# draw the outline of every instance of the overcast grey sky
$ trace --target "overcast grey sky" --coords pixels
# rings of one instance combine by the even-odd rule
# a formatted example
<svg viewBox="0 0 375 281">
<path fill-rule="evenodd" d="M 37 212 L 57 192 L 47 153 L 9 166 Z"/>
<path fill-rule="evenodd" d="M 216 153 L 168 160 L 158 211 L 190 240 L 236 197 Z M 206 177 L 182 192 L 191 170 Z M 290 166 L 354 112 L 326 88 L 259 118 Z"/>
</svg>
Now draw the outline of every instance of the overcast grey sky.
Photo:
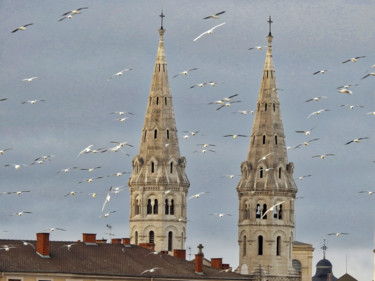
<svg viewBox="0 0 375 281">
<path fill-rule="evenodd" d="M 236 187 L 240 177 L 230 179 L 222 176 L 228 174 L 240 175 L 240 165 L 246 159 L 250 138 L 231 139 L 222 137 L 227 134 L 251 134 L 253 115 L 240 115 L 237 110 L 255 110 L 266 50 L 247 50 L 251 47 L 265 45 L 268 32 L 268 17 L 272 15 L 273 52 L 279 96 L 287 145 L 293 147 L 304 141 L 320 138 L 307 146 L 288 150 L 288 159 L 295 164 L 295 177 L 311 174 L 313 176 L 296 181 L 298 188 L 296 207 L 296 240 L 312 244 L 315 249 L 312 269 L 322 257 L 321 244 L 327 238 L 327 257 L 333 264 L 336 277 L 344 275 L 346 256 L 348 273 L 360 280 L 370 280 L 372 276 L 375 215 L 375 197 L 359 193 L 362 189 L 375 191 L 374 180 L 375 161 L 374 146 L 375 116 L 367 113 L 375 111 L 375 76 L 360 79 L 375 70 L 374 37 L 374 20 L 375 1 L 220 1 L 216 0 L 200 1 L 69 1 L 5 0 L 0 2 L 0 99 L 8 98 L 0 103 L 0 149 L 13 148 L 0 156 L 0 191 L 31 190 L 21 195 L 1 195 L 0 229 L 2 238 L 35 239 L 35 233 L 50 227 L 65 228 L 67 232 L 53 232 L 52 240 L 78 240 L 83 232 L 97 233 L 99 238 L 108 238 L 106 224 L 110 224 L 116 237 L 128 237 L 129 197 L 127 186 L 128 175 L 98 179 L 91 183 L 77 183 L 91 177 L 101 177 L 124 171 L 131 172 L 131 159 L 137 155 L 159 38 L 160 10 L 164 9 L 165 47 L 181 154 L 187 158 L 187 175 L 190 181 L 189 195 L 204 191 L 210 192 L 197 200 L 189 200 L 186 248 L 191 247 L 191 254 L 195 254 L 199 243 L 203 244 L 206 258 L 223 257 L 223 262 L 238 266 L 237 222 L 238 206 Z M 113 147 L 112 141 L 127 141 L 135 147 L 126 147 L 125 152 L 78 155 L 81 150 L 91 144 L 96 148 Z M 124 186 L 124 190 L 111 198 L 107 210 L 117 211 L 106 218 L 100 217 L 105 195 L 110 185 Z M 208 103 L 236 93 L 241 102 L 217 111 L 215 106 Z M 55 155 L 46 163 L 25 166 L 18 170 L 3 165 L 12 164 L 31 164 L 38 156 Z M 194 153 L 198 143 L 213 143 L 215 153 Z M 59 21 L 63 13 L 81 7 L 88 7 L 72 18 Z M 81 168 L 101 167 L 90 174 L 79 169 L 64 173 L 56 173 L 62 169 L 74 166 Z M 125 122 L 119 122 L 113 111 L 129 111 L 133 113 Z M 193 43 L 199 34 L 222 22 L 227 23 Z M 222 82 L 215 87 L 189 87 L 204 81 Z M 337 87 L 352 83 L 351 95 L 338 92 Z M 209 214 L 215 211 L 234 214 L 219 220 Z M 179 72 L 194 67 L 199 68 L 185 76 L 171 77 Z M 205 16 L 226 10 L 218 19 L 202 20 Z M 134 68 L 120 77 L 108 78 L 124 68 Z M 184 131 L 198 131 L 202 133 L 184 140 Z M 323 160 L 311 156 L 327 153 L 336 154 Z M 326 236 L 332 232 L 347 232 L 351 234 L 338 237 Z M 319 95 L 328 97 L 317 102 L 304 102 Z M 369 137 L 359 143 L 344 144 L 358 137 Z M 308 137 L 294 131 L 312 129 L 312 134 Z M 11 33 L 15 28 L 32 22 L 25 30 Z M 355 56 L 366 56 L 355 62 L 341 63 Z M 308 118 L 309 114 L 321 109 L 331 110 Z M 9 216 L 20 211 L 31 211 L 31 215 Z M 73 190 L 83 192 L 74 196 L 63 196 Z M 351 110 L 340 105 L 362 105 Z M 34 76 L 39 77 L 28 83 L 21 80 Z M 45 99 L 32 105 L 23 101 Z M 90 191 L 100 193 L 96 198 L 89 197 Z M 312 74 L 323 69 L 330 70 L 324 74 Z"/>
</svg>

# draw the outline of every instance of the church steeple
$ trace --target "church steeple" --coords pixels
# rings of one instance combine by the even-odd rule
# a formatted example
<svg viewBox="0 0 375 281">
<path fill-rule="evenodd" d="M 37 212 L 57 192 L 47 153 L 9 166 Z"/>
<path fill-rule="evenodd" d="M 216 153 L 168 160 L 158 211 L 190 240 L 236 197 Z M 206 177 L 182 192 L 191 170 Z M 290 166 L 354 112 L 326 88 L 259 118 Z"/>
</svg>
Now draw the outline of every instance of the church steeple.
<svg viewBox="0 0 375 281">
<path fill-rule="evenodd" d="M 161 27 L 159 31 L 159 43 L 151 86 L 148 99 L 147 106 L 138 155 L 132 160 L 133 170 L 128 182 L 131 198 L 130 222 L 131 242 L 135 244 L 144 243 L 154 244 L 156 251 L 172 251 L 176 249 L 183 249 L 186 236 L 186 195 L 190 184 L 185 173 L 186 159 L 180 156 L 180 152 L 171 93 L 169 84 L 167 66 L 164 45 L 164 33 L 163 22 L 164 14 L 161 13 Z"/>
<path fill-rule="evenodd" d="M 275 71 L 272 52 L 272 43 L 273 37 L 271 31 L 271 16 L 268 21 L 269 25 L 269 32 L 267 37 L 268 45 L 263 71 L 249 147 L 246 161 L 241 164 L 241 171 L 242 175 L 237 187 L 239 202 L 239 213 L 238 230 L 240 251 L 240 269 L 242 273 L 256 275 L 261 270 L 268 273 L 268 279 L 273 281 L 272 276 L 289 276 L 297 274 L 292 269 L 291 253 L 294 234 L 294 202 L 297 189 L 293 179 L 293 163 L 289 163 L 286 151 L 285 138 L 278 97 Z"/>
</svg>

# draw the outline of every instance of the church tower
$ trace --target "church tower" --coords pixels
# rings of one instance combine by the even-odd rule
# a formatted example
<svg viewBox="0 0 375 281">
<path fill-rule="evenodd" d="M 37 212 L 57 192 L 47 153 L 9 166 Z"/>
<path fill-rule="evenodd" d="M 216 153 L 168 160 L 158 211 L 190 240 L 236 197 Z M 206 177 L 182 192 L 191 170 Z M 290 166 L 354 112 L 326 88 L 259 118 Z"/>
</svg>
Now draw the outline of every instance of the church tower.
<svg viewBox="0 0 375 281">
<path fill-rule="evenodd" d="M 148 99 L 146 112 L 138 155 L 134 157 L 132 162 L 133 170 L 128 182 L 130 193 L 130 228 L 131 244 L 147 243 L 157 251 L 168 251 L 171 255 L 175 249 L 183 249 L 186 238 L 186 225 L 187 221 L 186 198 L 190 183 L 185 173 L 186 159 L 180 156 L 180 152 L 171 93 L 169 83 L 164 44 L 163 12 L 161 16 L 161 27 L 159 31 L 160 38 L 152 81 Z"/>
<path fill-rule="evenodd" d="M 241 178 L 237 186 L 239 205 L 238 238 L 239 244 L 239 273 L 252 275 L 257 278 L 261 276 L 268 280 L 282 280 L 277 278 L 283 277 L 283 280 L 297 280 L 298 274 L 292 269 L 292 250 L 295 224 L 294 217 L 294 202 L 297 190 L 293 177 L 293 163 L 288 161 L 285 142 L 285 138 L 277 91 L 275 71 L 272 54 L 271 16 L 269 20 L 269 33 L 267 37 L 268 45 L 261 83 L 258 97 L 256 110 L 246 162 L 241 163 Z"/>
</svg>

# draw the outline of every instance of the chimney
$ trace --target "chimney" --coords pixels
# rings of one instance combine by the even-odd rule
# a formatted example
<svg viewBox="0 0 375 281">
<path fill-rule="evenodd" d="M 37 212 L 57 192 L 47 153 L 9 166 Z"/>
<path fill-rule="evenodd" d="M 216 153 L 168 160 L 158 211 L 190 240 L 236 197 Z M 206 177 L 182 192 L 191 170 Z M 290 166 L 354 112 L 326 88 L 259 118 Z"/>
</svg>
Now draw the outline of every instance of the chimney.
<svg viewBox="0 0 375 281">
<path fill-rule="evenodd" d="M 113 238 L 111 241 L 112 244 L 121 244 L 122 240 L 119 238 Z"/>
<path fill-rule="evenodd" d="M 221 269 L 219 270 L 223 269 L 222 264 L 222 258 L 212 258 L 211 261 L 211 267 L 217 269 Z"/>
<path fill-rule="evenodd" d="M 185 260 L 186 260 L 186 250 L 182 249 L 174 249 L 174 255 L 173 253 L 174 257 L 175 257 Z"/>
<path fill-rule="evenodd" d="M 155 249 L 155 244 L 153 243 L 139 243 L 139 246 L 145 248 L 149 249 L 154 251 Z"/>
<path fill-rule="evenodd" d="M 128 246 L 130 245 L 130 238 L 122 238 L 122 244 Z"/>
<path fill-rule="evenodd" d="M 43 258 L 50 258 L 50 248 L 49 237 L 49 233 L 38 233 L 36 234 L 37 238 L 36 249 L 37 254 L 41 256 Z"/>
<path fill-rule="evenodd" d="M 203 247 L 204 248 L 202 244 L 199 244 L 198 247 L 199 251 L 198 252 L 195 256 L 195 273 L 201 275 L 203 275 L 204 274 L 203 269 L 203 265 L 204 255 L 202 251 Z"/>
<path fill-rule="evenodd" d="M 83 233 L 83 237 L 82 242 L 83 242 L 87 245 L 96 245 L 96 234 L 87 233 Z"/>
</svg>

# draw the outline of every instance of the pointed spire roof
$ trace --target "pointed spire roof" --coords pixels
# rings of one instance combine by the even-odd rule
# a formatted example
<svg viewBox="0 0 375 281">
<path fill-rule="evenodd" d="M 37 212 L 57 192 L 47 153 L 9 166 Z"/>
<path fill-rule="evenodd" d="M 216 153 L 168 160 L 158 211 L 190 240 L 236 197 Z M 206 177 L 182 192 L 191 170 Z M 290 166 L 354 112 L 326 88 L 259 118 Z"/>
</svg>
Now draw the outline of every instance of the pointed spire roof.
<svg viewBox="0 0 375 281">
<path fill-rule="evenodd" d="M 161 16 L 161 28 L 158 30 L 159 34 L 159 44 L 157 52 L 154 71 L 148 99 L 146 112 L 139 151 L 139 153 L 135 158 L 148 166 L 151 162 L 160 168 L 158 173 L 146 176 L 147 172 L 146 167 L 136 178 L 132 177 L 129 183 L 137 181 L 141 178 L 147 179 L 152 182 L 158 182 L 162 183 L 165 181 L 170 182 L 171 173 L 165 172 L 170 169 L 166 167 L 173 161 L 176 167 L 185 163 L 185 158 L 180 156 L 176 124 L 171 92 L 169 83 L 166 58 L 164 46 L 164 36 L 165 30 L 163 27 L 163 21 L 164 15 L 162 11 Z M 184 172 L 179 174 L 183 178 L 177 179 L 188 185 L 188 181 Z M 163 165 L 166 169 L 162 170 Z"/>
</svg>

